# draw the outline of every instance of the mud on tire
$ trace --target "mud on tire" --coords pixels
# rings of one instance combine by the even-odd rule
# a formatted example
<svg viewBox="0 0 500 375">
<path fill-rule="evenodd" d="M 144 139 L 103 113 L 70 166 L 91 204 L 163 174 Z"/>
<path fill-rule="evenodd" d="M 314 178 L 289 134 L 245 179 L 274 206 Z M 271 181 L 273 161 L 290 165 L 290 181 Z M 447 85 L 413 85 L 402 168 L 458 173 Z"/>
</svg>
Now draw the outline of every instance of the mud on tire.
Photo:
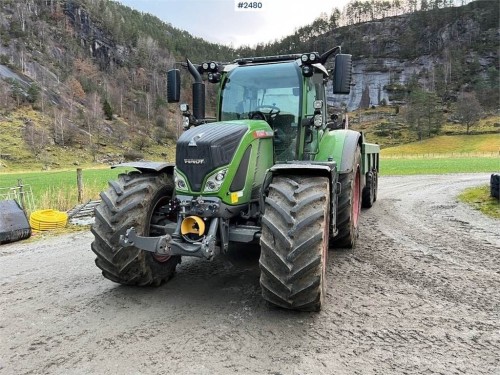
<svg viewBox="0 0 500 375">
<path fill-rule="evenodd" d="M 119 237 L 130 227 L 135 227 L 139 235 L 150 235 L 150 226 L 155 208 L 162 202 L 167 202 L 171 197 L 174 190 L 173 177 L 165 173 L 147 173 L 131 172 L 119 175 L 118 181 L 109 181 L 110 188 L 106 191 L 101 193 L 102 203 L 95 209 L 95 222 L 91 230 L 95 237 L 91 247 L 96 256 L 96 264 L 102 271 L 103 276 L 117 283 L 129 285 L 159 285 L 173 276 L 176 266 L 180 261 L 180 256 L 175 256 L 168 258 L 155 258 L 153 254 L 134 247 L 128 247 L 124 248 L 119 245 Z"/>
<path fill-rule="evenodd" d="M 330 187 L 328 178 L 324 177 L 298 176 L 275 176 L 269 187 L 269 193 L 265 201 L 265 210 L 262 222 L 261 251 L 260 262 L 261 274 L 260 281 L 263 298 L 273 304 L 284 308 L 307 311 L 319 311 L 325 295 L 326 281 L 326 262 L 328 250 L 330 203 Z"/>
</svg>

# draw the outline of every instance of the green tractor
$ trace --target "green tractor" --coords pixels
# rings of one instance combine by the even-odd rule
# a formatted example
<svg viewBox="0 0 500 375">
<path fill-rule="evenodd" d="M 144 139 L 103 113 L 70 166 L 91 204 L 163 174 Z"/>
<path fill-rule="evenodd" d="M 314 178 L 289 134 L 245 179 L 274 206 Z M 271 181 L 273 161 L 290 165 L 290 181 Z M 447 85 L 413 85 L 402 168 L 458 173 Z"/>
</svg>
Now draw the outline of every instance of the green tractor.
<svg viewBox="0 0 500 375">
<path fill-rule="evenodd" d="M 210 61 L 196 66 L 188 60 L 185 65 L 194 79 L 192 112 L 187 104 L 181 104 L 185 131 L 177 140 L 176 163 L 142 162 L 120 164 L 136 169 L 109 183 L 110 188 L 101 194 L 102 202 L 97 208 L 92 249 L 97 256 L 96 263 L 106 278 L 118 283 L 130 285 L 158 285 L 170 279 L 183 256 L 211 259 L 228 251 L 230 244 L 260 244 L 260 281 L 263 297 L 272 304 L 291 310 L 320 311 L 325 295 L 328 247 L 354 247 L 358 236 L 360 206 L 371 207 L 376 198 L 379 163 L 379 146 L 365 142 L 364 134 L 348 129 L 347 117 L 327 116 L 326 87 L 331 82 L 335 94 L 349 94 L 352 65 L 351 55 L 340 54 L 340 46 L 321 54 L 311 53 L 237 59 L 228 65 Z M 203 77 L 218 85 L 217 118 L 206 118 L 205 113 L 205 86 Z M 180 69 L 171 69 L 167 75 L 167 96 L 170 103 L 180 101 Z M 326 61 L 331 61 L 333 69 L 326 69 Z"/>
</svg>

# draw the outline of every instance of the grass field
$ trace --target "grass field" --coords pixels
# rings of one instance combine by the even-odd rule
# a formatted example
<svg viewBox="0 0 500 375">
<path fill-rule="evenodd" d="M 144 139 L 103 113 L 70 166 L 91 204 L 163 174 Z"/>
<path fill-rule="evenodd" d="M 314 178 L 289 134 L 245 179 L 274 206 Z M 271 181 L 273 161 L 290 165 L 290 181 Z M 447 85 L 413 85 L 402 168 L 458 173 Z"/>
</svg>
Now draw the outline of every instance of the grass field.
<svg viewBox="0 0 500 375">
<path fill-rule="evenodd" d="M 68 210 L 77 204 L 78 193 L 76 179 L 76 170 L 67 170 L 65 171 L 25 172 L 21 173 L 6 173 L 0 174 L 0 194 L 7 194 L 7 189 L 17 187 L 19 178 L 27 190 L 32 189 L 34 205 L 33 209 L 49 209 Z M 99 198 L 99 192 L 107 188 L 107 181 L 116 179 L 117 175 L 124 172 L 125 168 L 109 169 L 89 169 L 83 170 L 83 200 L 86 201 L 93 199 Z"/>
<path fill-rule="evenodd" d="M 489 173 L 500 171 L 500 157 L 476 157 L 466 158 L 462 157 L 450 158 L 418 158 L 412 159 L 408 158 L 402 159 L 392 158 L 386 159 L 382 157 L 380 163 L 380 175 L 403 175 L 426 174 L 464 173 L 473 173 L 484 172 Z"/>
<path fill-rule="evenodd" d="M 453 155 L 458 156 L 462 155 L 468 157 L 472 154 L 490 156 L 500 156 L 500 133 L 498 134 L 487 134 L 471 136 L 462 135 L 448 136 L 439 136 L 421 141 L 383 149 L 380 154 L 384 157 L 389 157 L 393 156 L 400 157 L 411 157 L 416 154 L 430 154 L 435 157 L 441 154 L 445 156 Z"/>
</svg>

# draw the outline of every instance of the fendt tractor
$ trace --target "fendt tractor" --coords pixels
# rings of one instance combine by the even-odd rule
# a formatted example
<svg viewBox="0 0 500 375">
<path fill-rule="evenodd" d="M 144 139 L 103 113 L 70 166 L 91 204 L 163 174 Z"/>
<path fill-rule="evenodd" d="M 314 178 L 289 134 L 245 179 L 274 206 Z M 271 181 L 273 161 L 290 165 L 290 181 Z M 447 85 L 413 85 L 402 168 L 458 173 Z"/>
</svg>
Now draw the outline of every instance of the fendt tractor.
<svg viewBox="0 0 500 375">
<path fill-rule="evenodd" d="M 328 115 L 326 89 L 330 82 L 335 94 L 348 94 L 351 86 L 352 58 L 337 47 L 322 54 L 308 53 L 238 59 L 231 63 L 206 62 L 196 66 L 188 60 L 184 65 L 194 79 L 192 111 L 187 104 L 181 104 L 184 129 L 176 144 L 176 163 L 142 162 L 120 164 L 134 170 L 109 183 L 110 188 L 101 194 L 102 202 L 97 208 L 92 249 L 97 256 L 96 263 L 106 278 L 118 283 L 130 285 L 158 285 L 170 279 L 183 256 L 211 259 L 227 252 L 230 244 L 239 243 L 238 252 L 252 247 L 241 244 L 260 244 L 260 283 L 264 299 L 283 308 L 311 311 L 319 311 L 325 296 L 328 247 L 354 247 L 358 234 L 360 206 L 371 207 L 377 196 L 377 179 L 379 167 L 379 145 L 366 143 L 362 133 L 348 129 L 348 121 L 344 115 Z M 181 73 L 178 68 L 167 72 L 167 98 L 169 103 L 180 102 Z M 216 118 L 205 117 L 205 80 L 218 85 Z"/>
</svg>

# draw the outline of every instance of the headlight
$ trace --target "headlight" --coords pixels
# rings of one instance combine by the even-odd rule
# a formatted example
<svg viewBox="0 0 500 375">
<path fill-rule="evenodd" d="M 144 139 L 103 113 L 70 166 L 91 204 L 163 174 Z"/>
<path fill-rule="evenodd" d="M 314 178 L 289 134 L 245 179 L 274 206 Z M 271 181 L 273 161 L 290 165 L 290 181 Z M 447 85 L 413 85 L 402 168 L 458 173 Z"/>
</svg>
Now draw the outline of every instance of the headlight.
<svg viewBox="0 0 500 375">
<path fill-rule="evenodd" d="M 303 76 L 307 77 L 311 77 L 313 74 L 314 73 L 313 68 L 311 65 L 303 65 L 302 68 L 302 72 Z"/>
<path fill-rule="evenodd" d="M 224 168 L 226 169 L 220 170 L 210 175 L 207 179 L 204 190 L 206 192 L 218 192 L 220 189 L 225 179 L 227 172 L 228 168 Z"/>
<path fill-rule="evenodd" d="M 215 177 L 216 181 L 221 182 L 224 180 L 225 176 L 225 173 L 226 169 L 223 173 L 222 171 L 216 174 Z"/>
<path fill-rule="evenodd" d="M 322 118 L 323 117 L 319 114 L 314 116 L 314 126 L 317 127 L 321 127 L 323 123 Z"/>
<path fill-rule="evenodd" d="M 188 191 L 188 185 L 185 178 L 181 174 L 176 171 L 178 170 L 174 170 L 174 181 L 176 190 L 183 191 Z"/>
</svg>

